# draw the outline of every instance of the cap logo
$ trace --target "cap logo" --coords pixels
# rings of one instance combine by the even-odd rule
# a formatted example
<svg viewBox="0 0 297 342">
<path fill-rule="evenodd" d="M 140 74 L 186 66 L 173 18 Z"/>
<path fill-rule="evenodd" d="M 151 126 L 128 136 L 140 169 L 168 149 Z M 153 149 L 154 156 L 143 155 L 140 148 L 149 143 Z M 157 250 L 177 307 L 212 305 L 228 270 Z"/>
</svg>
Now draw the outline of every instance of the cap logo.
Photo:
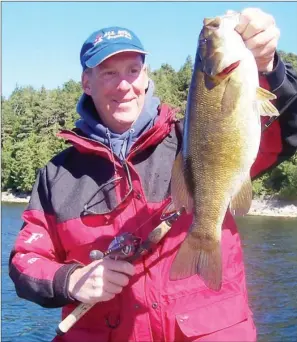
<svg viewBox="0 0 297 342">
<path fill-rule="evenodd" d="M 108 31 L 103 34 L 105 35 L 100 34 L 95 38 L 94 45 L 96 45 L 102 42 L 103 40 L 103 38 L 110 39 L 114 39 L 122 37 L 132 40 L 132 36 L 131 35 L 128 31 L 124 30 L 120 30 L 116 31 L 112 30 L 113 31 Z"/>
<path fill-rule="evenodd" d="M 100 34 L 96 36 L 94 43 L 94 45 L 96 45 L 102 41 L 103 39 L 103 38 L 102 34 Z"/>
</svg>

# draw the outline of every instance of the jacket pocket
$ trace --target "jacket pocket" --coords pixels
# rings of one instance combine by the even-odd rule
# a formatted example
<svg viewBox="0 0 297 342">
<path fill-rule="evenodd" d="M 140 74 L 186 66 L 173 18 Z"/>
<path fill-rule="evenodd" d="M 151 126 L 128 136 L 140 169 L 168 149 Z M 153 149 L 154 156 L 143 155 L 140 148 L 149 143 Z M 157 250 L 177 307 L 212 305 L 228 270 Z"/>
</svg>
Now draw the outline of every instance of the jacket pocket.
<svg viewBox="0 0 297 342">
<path fill-rule="evenodd" d="M 185 337 L 191 338 L 208 335 L 213 336 L 213 342 L 214 341 L 225 340 L 233 341 L 233 338 L 227 337 L 230 334 L 229 328 L 247 320 L 251 313 L 245 300 L 242 295 L 236 295 L 212 304 L 196 308 L 186 312 L 176 314 L 175 318 L 178 326 L 183 336 L 177 340 L 185 340 Z M 239 341 L 246 341 L 251 339 L 244 339 L 244 335 L 254 333 L 254 327 L 252 323 L 243 329 L 249 329 L 243 334 L 237 331 L 233 337 Z M 224 333 L 220 334 L 218 339 L 214 337 L 218 331 L 226 331 L 226 339 L 224 337 Z"/>
</svg>

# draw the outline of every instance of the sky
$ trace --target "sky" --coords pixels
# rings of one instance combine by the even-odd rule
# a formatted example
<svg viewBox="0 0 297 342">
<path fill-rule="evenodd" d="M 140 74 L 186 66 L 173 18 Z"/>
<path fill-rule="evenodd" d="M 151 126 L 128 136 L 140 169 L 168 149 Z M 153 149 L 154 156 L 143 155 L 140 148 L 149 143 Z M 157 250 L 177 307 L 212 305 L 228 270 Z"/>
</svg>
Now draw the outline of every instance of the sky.
<svg viewBox="0 0 297 342">
<path fill-rule="evenodd" d="M 195 56 L 197 41 L 204 17 L 220 15 L 229 9 L 239 11 L 248 7 L 257 7 L 273 15 L 281 32 L 278 48 L 287 52 L 297 53 L 297 22 L 296 18 L 297 8 L 297 2 L 149 2 L 72 2 L 2 2 L 2 95 L 7 98 L 16 87 L 30 85 L 37 89 L 43 86 L 48 89 L 52 89 L 62 85 L 71 79 L 79 82 L 81 74 L 79 55 L 82 44 L 91 33 L 103 27 L 114 26 L 121 26 L 130 29 L 136 33 L 149 53 L 147 61 L 152 70 L 158 69 L 163 63 L 167 63 L 177 70 L 182 66 L 188 55 Z"/>
</svg>

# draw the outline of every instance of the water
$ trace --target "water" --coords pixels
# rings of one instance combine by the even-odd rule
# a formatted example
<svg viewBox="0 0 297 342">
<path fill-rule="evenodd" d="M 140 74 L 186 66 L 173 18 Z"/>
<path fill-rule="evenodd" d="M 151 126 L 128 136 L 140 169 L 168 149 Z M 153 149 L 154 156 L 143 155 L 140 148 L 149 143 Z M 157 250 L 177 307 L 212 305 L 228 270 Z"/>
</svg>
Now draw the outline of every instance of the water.
<svg viewBox="0 0 297 342">
<path fill-rule="evenodd" d="M 246 217 L 238 221 L 245 251 L 246 266 L 250 305 L 254 313 L 254 317 L 258 332 L 258 342 L 265 342 L 293 342 L 297 341 L 297 219 L 286 219 L 258 217 Z M 21 225 L 20 215 L 25 206 L 21 204 L 2 204 L 2 342 L 49 342 L 55 335 L 55 328 L 59 322 L 60 316 L 60 309 L 44 309 L 33 303 L 21 299 L 16 296 L 13 283 L 8 276 L 8 270 L 7 266 L 9 254 Z"/>
<path fill-rule="evenodd" d="M 19 298 L 15 293 L 14 285 L 8 275 L 8 261 L 10 252 L 14 244 L 16 236 L 19 231 L 22 224 L 20 217 L 25 205 L 23 204 L 2 204 L 1 222 L 2 238 L 2 300 L 2 342 L 37 342 L 41 341 L 48 342 L 52 340 L 55 335 L 55 328 L 59 322 L 60 314 L 60 309 L 45 309 L 33 303 Z"/>
<path fill-rule="evenodd" d="M 297 219 L 251 217 L 247 217 L 238 221 L 245 253 L 245 260 L 250 304 L 255 318 L 255 322 L 258 329 L 258 337 L 259 341 L 280 342 L 297 341 L 297 279 L 296 275 L 297 267 Z"/>
</svg>

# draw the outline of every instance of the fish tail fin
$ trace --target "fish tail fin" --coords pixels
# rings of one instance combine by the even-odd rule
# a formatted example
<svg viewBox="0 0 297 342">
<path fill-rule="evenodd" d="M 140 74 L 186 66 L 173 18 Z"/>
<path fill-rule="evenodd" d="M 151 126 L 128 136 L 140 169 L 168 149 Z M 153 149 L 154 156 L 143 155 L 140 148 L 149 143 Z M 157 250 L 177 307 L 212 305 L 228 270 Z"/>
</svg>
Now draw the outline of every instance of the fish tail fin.
<svg viewBox="0 0 297 342">
<path fill-rule="evenodd" d="M 220 290 L 222 283 L 222 270 L 221 247 L 220 242 L 215 242 L 211 244 L 213 246 L 206 248 L 200 248 L 203 244 L 203 240 L 199 240 L 199 248 L 195 247 L 197 244 L 197 239 L 193 237 L 189 234 L 181 245 L 179 250 L 171 267 L 170 274 L 170 280 L 177 280 L 186 278 L 194 275 L 195 274 L 199 274 L 205 283 L 207 287 L 218 292 Z M 209 240 L 205 244 L 209 245 Z"/>
<path fill-rule="evenodd" d="M 171 267 L 170 274 L 170 280 L 176 280 L 183 279 L 191 276 L 197 273 L 200 255 L 199 250 L 193 249 L 189 242 L 190 237 L 188 236 L 183 242 L 180 247 Z"/>
<path fill-rule="evenodd" d="M 205 251 L 207 250 L 201 250 L 198 267 L 198 272 L 204 281 L 207 287 L 218 292 L 221 288 L 222 284 L 222 265 L 221 250 L 221 246 L 219 241 L 216 246 L 213 250 Z"/>
</svg>

